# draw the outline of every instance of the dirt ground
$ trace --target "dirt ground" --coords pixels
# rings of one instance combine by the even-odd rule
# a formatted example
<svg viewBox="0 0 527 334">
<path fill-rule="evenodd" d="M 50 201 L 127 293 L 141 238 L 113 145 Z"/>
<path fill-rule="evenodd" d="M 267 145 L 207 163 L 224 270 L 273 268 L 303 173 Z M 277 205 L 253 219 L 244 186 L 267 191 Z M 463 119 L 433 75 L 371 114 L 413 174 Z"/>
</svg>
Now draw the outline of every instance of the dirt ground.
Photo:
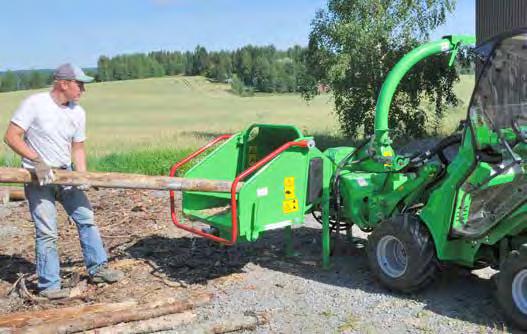
<svg viewBox="0 0 527 334">
<path fill-rule="evenodd" d="M 61 268 L 64 281 L 78 287 L 77 296 L 63 301 L 47 301 L 35 300 L 11 291 L 14 284 L 24 273 L 28 292 L 35 294 L 34 228 L 25 202 L 15 202 L 0 206 L 0 314 L 105 302 L 117 302 L 132 299 L 142 302 L 152 301 L 169 296 L 182 298 L 196 292 L 213 292 L 214 301 L 197 313 L 201 319 L 211 319 L 246 311 L 267 312 L 270 316 L 270 324 L 257 328 L 258 333 L 319 333 L 444 332 L 483 333 L 509 331 L 493 298 L 491 281 L 488 274 L 476 275 L 467 271 L 451 269 L 441 275 L 433 288 L 417 295 L 405 296 L 389 293 L 370 276 L 361 240 L 352 245 L 340 245 L 332 259 L 333 264 L 330 270 L 320 268 L 320 231 L 314 222 L 294 230 L 295 248 L 302 254 L 293 258 L 285 258 L 281 231 L 272 231 L 256 243 L 225 247 L 220 246 L 176 228 L 171 223 L 167 192 L 124 190 L 89 191 L 98 224 L 110 257 L 110 265 L 123 271 L 126 279 L 113 285 L 100 284 L 96 285 L 86 284 L 86 277 L 75 225 L 60 209 L 59 218 Z"/>
</svg>

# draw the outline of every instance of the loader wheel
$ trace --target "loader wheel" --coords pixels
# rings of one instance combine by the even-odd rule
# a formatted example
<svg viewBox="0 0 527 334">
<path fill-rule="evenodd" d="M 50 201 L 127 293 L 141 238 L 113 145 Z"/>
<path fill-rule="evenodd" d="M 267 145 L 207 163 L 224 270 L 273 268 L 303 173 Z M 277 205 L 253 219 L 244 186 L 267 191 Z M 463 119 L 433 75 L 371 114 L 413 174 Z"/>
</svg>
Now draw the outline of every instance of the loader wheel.
<svg viewBox="0 0 527 334">
<path fill-rule="evenodd" d="M 401 215 L 384 222 L 374 229 L 368 239 L 367 252 L 370 267 L 375 276 L 379 279 L 381 283 L 390 289 L 406 293 L 413 292 L 422 288 L 431 283 L 437 272 L 438 266 L 433 241 L 425 225 L 415 215 Z"/>
<path fill-rule="evenodd" d="M 499 274 L 497 281 L 497 297 L 506 317 L 515 325 L 520 329 L 527 330 L 527 256 L 526 252 L 518 251 L 512 251 L 502 265 Z"/>
</svg>

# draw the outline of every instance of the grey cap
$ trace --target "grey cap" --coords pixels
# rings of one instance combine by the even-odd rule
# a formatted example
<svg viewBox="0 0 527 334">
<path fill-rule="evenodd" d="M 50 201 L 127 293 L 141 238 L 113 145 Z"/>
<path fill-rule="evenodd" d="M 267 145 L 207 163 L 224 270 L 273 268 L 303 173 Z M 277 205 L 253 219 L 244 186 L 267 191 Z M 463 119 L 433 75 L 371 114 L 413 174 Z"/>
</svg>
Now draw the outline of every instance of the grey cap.
<svg viewBox="0 0 527 334">
<path fill-rule="evenodd" d="M 86 75 L 81 68 L 75 65 L 68 63 L 65 64 L 61 65 L 54 71 L 53 76 L 55 80 L 74 80 L 86 83 L 90 82 L 94 80 L 94 78 Z"/>
</svg>

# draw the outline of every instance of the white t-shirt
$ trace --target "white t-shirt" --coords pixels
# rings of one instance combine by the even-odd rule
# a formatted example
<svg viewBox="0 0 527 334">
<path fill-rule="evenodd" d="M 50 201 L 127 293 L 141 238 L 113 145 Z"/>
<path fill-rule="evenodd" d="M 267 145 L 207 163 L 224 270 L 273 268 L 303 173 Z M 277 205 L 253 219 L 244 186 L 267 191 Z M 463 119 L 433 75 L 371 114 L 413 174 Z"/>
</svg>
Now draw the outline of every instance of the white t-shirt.
<svg viewBox="0 0 527 334">
<path fill-rule="evenodd" d="M 10 121 L 25 130 L 25 142 L 42 157 L 45 162 L 52 167 L 62 167 L 71 165 L 71 150 L 72 142 L 82 142 L 86 140 L 85 129 L 85 110 L 79 105 L 71 102 L 66 106 L 59 106 L 52 98 L 49 92 L 33 94 L 23 101 Z M 33 168 L 33 164 L 30 160 L 23 158 L 22 160 L 24 168 Z"/>
</svg>

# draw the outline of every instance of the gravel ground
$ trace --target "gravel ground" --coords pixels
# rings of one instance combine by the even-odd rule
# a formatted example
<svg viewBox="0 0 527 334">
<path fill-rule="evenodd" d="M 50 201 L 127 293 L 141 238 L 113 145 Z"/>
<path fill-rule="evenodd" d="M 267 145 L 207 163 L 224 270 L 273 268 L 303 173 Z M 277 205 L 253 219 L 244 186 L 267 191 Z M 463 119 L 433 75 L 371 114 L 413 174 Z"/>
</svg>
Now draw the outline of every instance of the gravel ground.
<svg viewBox="0 0 527 334">
<path fill-rule="evenodd" d="M 309 217 L 306 224 L 294 230 L 296 257 L 283 256 L 283 234 L 281 230 L 270 231 L 256 243 L 225 247 L 214 244 L 175 228 L 169 221 L 166 194 L 144 191 L 101 190 L 90 194 L 104 239 L 114 265 L 120 265 L 126 276 L 125 281 L 109 286 L 90 286 L 79 302 L 78 298 L 70 304 L 120 301 L 131 298 L 145 302 L 169 296 L 185 296 L 192 292 L 208 291 L 214 293 L 213 301 L 195 311 L 199 322 L 236 317 L 248 313 L 266 314 L 270 323 L 259 326 L 255 333 L 496 333 L 509 332 L 510 328 L 505 323 L 493 295 L 494 287 L 489 269 L 473 272 L 453 267 L 445 268 L 430 288 L 414 295 L 401 295 L 389 292 L 377 283 L 370 274 L 364 249 L 366 235 L 356 230 L 353 244 L 341 239 L 337 245 L 330 270 L 323 270 L 320 265 L 320 226 Z M 36 303 L 6 295 L 19 273 L 30 273 L 34 272 L 33 233 L 32 223 L 27 214 L 27 203 L 21 202 L 0 206 L 0 313 L 70 306 L 68 303 Z M 82 262 L 74 227 L 63 214 L 59 215 L 62 268 L 82 268 Z M 159 279 L 159 275 L 177 285 L 168 286 Z M 185 333 L 189 327 L 184 328 L 166 333 Z M 134 265 L 124 266 L 125 261 L 132 261 Z"/>
<path fill-rule="evenodd" d="M 217 294 L 214 302 L 202 308 L 199 317 L 204 320 L 225 316 L 235 316 L 250 312 L 270 314 L 270 324 L 258 328 L 257 333 L 452 333 L 496 333 L 509 332 L 493 297 L 494 286 L 489 278 L 494 273 L 489 268 L 472 273 L 460 268 L 449 268 L 443 271 L 431 287 L 425 291 L 414 295 L 402 295 L 388 292 L 371 277 L 363 245 L 365 240 L 359 237 L 353 246 L 343 240 L 339 245 L 336 256 L 332 256 L 332 267 L 328 270 L 322 270 L 318 264 L 319 230 L 317 223 L 311 222 L 294 231 L 297 236 L 297 249 L 303 252 L 294 258 L 267 259 L 262 247 L 262 255 L 242 267 L 243 279 L 226 285 L 219 291 L 214 287 L 209 289 Z M 259 246 L 270 243 L 271 249 L 277 242 L 269 242 L 273 235 L 259 242 Z M 359 230 L 355 234 L 365 237 Z"/>
</svg>

